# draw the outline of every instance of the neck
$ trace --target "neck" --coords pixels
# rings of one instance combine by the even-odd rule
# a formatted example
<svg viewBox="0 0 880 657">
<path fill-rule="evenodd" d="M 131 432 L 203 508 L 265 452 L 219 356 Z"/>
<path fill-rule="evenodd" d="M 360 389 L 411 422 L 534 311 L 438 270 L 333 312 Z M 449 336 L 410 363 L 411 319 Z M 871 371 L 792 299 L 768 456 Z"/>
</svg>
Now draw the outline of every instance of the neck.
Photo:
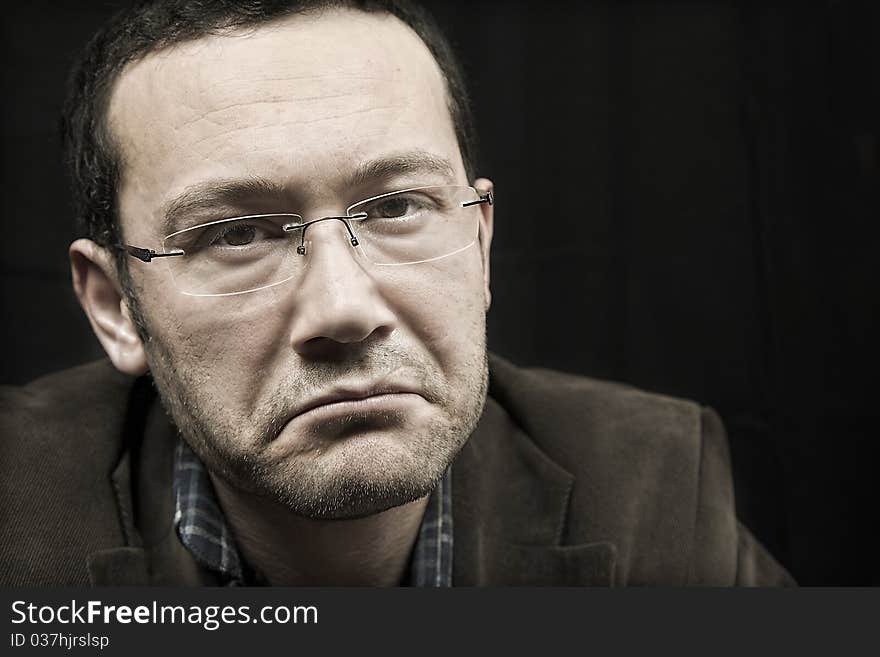
<svg viewBox="0 0 880 657">
<path fill-rule="evenodd" d="M 223 479 L 211 476 L 220 504 L 236 538 L 236 543 L 243 557 L 251 567 L 259 571 L 272 586 L 336 585 L 396 586 L 404 579 L 411 552 L 418 534 L 428 497 L 368 517 L 349 520 L 314 520 L 297 515 L 282 505 L 231 487 Z"/>
</svg>

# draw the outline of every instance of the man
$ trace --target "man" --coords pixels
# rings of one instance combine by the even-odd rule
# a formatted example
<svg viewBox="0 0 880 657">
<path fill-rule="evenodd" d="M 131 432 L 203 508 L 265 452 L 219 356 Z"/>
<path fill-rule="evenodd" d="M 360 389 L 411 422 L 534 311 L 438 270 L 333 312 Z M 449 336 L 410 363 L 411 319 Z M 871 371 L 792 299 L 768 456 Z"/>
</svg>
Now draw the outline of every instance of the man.
<svg viewBox="0 0 880 657">
<path fill-rule="evenodd" d="M 791 579 L 736 521 L 724 434 L 716 415 L 693 404 L 558 373 L 521 370 L 486 353 L 485 336 L 494 193 L 490 179 L 474 178 L 469 110 L 461 79 L 447 44 L 422 12 L 398 2 L 154 3 L 127 11 L 92 41 L 74 79 L 64 125 L 84 236 L 69 247 L 75 292 L 111 362 L 85 366 L 4 393 L 3 584 L 481 585 L 489 584 L 678 585 L 781 584 Z"/>
</svg>

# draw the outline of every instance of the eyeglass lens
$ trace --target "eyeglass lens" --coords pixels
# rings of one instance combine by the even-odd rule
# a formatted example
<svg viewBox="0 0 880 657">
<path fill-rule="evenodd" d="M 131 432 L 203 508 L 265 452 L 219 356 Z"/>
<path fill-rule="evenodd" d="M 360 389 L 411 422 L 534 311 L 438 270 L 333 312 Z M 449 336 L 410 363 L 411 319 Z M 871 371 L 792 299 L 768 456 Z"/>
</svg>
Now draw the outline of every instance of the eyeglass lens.
<svg viewBox="0 0 880 657">
<path fill-rule="evenodd" d="M 334 221 L 303 222 L 298 215 L 279 214 L 242 217 L 202 224 L 173 234 L 164 240 L 165 251 L 183 250 L 184 257 L 165 259 L 177 286 L 183 293 L 199 296 L 226 295 L 254 291 L 296 279 L 303 272 L 309 252 L 321 246 L 317 238 L 324 239 L 337 232 L 317 227 L 335 223 L 348 243 L 350 236 L 345 226 Z M 411 189 L 385 194 L 356 203 L 347 209 L 348 222 L 362 257 L 377 266 L 413 265 L 437 260 L 459 253 L 476 243 L 480 211 L 477 205 L 463 206 L 480 198 L 471 187 L 435 186 Z M 302 243 L 305 247 L 303 255 L 296 250 Z"/>
</svg>

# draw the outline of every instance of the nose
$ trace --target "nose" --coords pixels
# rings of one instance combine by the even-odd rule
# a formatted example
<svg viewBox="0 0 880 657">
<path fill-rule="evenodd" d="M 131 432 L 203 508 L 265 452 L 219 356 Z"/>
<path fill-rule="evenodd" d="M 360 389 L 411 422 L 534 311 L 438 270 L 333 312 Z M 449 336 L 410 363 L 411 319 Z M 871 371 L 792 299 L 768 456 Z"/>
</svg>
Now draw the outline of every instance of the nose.
<svg viewBox="0 0 880 657">
<path fill-rule="evenodd" d="M 396 327 L 397 319 L 371 274 L 365 267 L 367 261 L 352 244 L 350 236 L 343 221 L 330 220 L 311 224 L 306 233 L 306 255 L 292 256 L 306 259 L 296 292 L 297 301 L 293 316 L 290 337 L 291 344 L 295 351 L 304 358 L 325 360 L 343 357 L 353 349 L 372 339 L 378 339 L 390 335 Z"/>
</svg>

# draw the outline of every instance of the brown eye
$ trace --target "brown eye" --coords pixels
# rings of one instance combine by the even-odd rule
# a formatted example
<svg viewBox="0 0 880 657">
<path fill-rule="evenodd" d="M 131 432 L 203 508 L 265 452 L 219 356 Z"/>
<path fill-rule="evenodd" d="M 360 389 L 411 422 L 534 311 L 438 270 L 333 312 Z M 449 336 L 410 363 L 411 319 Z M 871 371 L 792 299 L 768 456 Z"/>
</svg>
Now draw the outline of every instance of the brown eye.
<svg viewBox="0 0 880 657">
<path fill-rule="evenodd" d="M 397 218 L 406 215 L 408 209 L 409 203 L 408 199 L 404 198 L 388 198 L 379 203 L 372 214 L 379 217 L 386 218 Z"/>
<path fill-rule="evenodd" d="M 232 246 L 243 246 L 252 243 L 254 239 L 256 231 L 254 227 L 249 225 L 240 225 L 231 228 L 224 232 L 220 237 L 218 241 L 222 240 L 226 244 Z"/>
</svg>

